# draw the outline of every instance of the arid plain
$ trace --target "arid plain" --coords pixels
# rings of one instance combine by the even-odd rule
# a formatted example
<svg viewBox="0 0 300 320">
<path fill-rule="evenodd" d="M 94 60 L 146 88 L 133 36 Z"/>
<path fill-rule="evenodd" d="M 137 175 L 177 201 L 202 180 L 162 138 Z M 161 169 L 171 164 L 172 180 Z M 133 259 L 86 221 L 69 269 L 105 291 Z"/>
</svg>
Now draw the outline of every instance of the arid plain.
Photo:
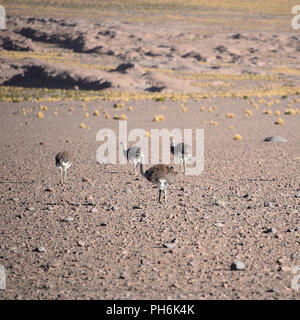
<svg viewBox="0 0 300 320">
<path fill-rule="evenodd" d="M 30 0 L 12 4 L 6 1 L 7 29 L 0 31 L 0 138 L 0 264 L 6 269 L 6 290 L 0 290 L 0 299 L 299 299 L 300 291 L 296 282 L 300 267 L 300 187 L 299 172 L 300 150 L 300 107 L 299 30 L 291 29 L 291 1 L 224 1 L 221 5 L 214 1 L 153 1 L 151 6 L 145 1 L 103 1 L 102 6 L 93 1 L 64 1 L 49 1 L 47 7 Z M 196 176 L 179 174 L 175 182 L 168 190 L 168 206 L 157 203 L 157 189 L 139 174 L 132 175 L 132 166 L 115 164 L 105 165 L 97 163 L 96 152 L 101 143 L 95 139 L 99 129 L 113 129 L 118 137 L 119 121 L 127 121 L 128 129 L 140 128 L 145 130 L 150 142 L 152 129 L 204 129 L 204 171 Z M 64 149 L 73 154 L 73 161 L 65 184 L 61 186 L 59 172 L 55 166 L 55 155 Z M 282 136 L 286 142 L 266 142 L 265 137 Z M 243 270 L 232 270 L 233 261 L 243 262 Z"/>
</svg>

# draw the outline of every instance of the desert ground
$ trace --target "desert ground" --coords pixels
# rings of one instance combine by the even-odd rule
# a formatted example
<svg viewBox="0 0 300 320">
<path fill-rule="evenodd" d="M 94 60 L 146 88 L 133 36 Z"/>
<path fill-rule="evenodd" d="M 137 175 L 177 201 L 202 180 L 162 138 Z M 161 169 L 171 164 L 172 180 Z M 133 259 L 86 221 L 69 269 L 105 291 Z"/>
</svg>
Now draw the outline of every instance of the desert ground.
<svg viewBox="0 0 300 320">
<path fill-rule="evenodd" d="M 7 14 L 7 30 L 0 30 L 0 156 L 0 263 L 6 270 L 6 289 L 0 291 L 0 300 L 29 299 L 215 299 L 275 299 L 298 300 L 300 296 L 297 279 L 300 272 L 300 181 L 299 172 L 300 150 L 300 60 L 300 31 L 291 29 L 292 1 L 224 1 L 222 5 L 216 1 L 153 1 L 151 6 L 145 1 L 103 1 L 101 5 L 89 0 L 82 10 L 82 1 L 49 1 L 46 7 L 35 1 L 3 1 Z M 150 143 L 152 129 L 204 129 L 204 171 L 198 175 L 178 174 L 175 183 L 168 190 L 168 202 L 166 206 L 157 202 L 158 190 L 138 172 L 133 176 L 131 164 L 102 164 L 96 161 L 96 153 L 102 142 L 95 140 L 99 129 L 113 129 L 118 139 L 118 124 L 127 120 L 128 129 L 143 128 Z M 60 184 L 60 174 L 55 165 L 55 155 L 64 149 L 72 153 L 73 161 L 65 183 Z M 282 136 L 282 142 L 265 141 L 266 137 Z M 238 260 L 241 270 L 234 270 L 232 264 Z M 171 157 L 175 170 L 179 167 Z"/>
</svg>

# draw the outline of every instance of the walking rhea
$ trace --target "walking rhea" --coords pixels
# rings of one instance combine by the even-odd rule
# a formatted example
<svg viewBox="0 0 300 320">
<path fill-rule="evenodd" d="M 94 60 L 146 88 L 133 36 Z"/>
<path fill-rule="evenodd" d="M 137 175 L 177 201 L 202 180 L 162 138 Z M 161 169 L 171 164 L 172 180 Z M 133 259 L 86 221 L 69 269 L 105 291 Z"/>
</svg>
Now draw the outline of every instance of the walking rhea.
<svg viewBox="0 0 300 320">
<path fill-rule="evenodd" d="M 70 153 L 66 151 L 64 151 L 58 153 L 55 158 L 56 167 L 60 169 L 61 175 L 61 182 L 64 182 L 66 179 L 66 175 L 67 169 L 69 169 L 71 167 L 72 163 L 72 159 Z"/>
</svg>

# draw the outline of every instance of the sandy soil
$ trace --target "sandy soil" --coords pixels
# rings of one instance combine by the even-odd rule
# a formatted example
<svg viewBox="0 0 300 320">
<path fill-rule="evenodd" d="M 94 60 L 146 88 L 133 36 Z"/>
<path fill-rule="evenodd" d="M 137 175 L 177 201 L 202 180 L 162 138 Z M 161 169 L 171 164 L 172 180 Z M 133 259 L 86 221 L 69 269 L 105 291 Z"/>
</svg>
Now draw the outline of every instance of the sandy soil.
<svg viewBox="0 0 300 320">
<path fill-rule="evenodd" d="M 292 268 L 300 264 L 299 247 L 299 159 L 300 153 L 299 136 L 299 115 L 284 115 L 285 125 L 273 125 L 277 117 L 254 110 L 253 116 L 245 117 L 243 110 L 250 107 L 247 100 L 217 99 L 205 103 L 206 107 L 219 106 L 215 112 L 199 112 L 200 103 L 189 99 L 185 104 L 189 111 L 183 112 L 178 102 L 131 102 L 134 111 L 128 113 L 128 128 L 205 128 L 205 170 L 200 176 L 179 176 L 176 183 L 169 191 L 169 203 L 167 207 L 157 204 L 157 191 L 142 176 L 131 176 L 131 165 L 98 165 L 96 159 L 96 151 L 100 143 L 95 141 L 98 129 L 108 127 L 117 130 L 119 121 L 104 118 L 103 114 L 85 120 L 84 115 L 100 106 L 113 114 L 113 102 L 89 103 L 84 111 L 80 102 L 47 103 L 48 108 L 43 119 L 38 119 L 35 114 L 26 116 L 19 112 L 22 107 L 33 107 L 32 103 L 13 104 L 1 103 L 1 213 L 0 220 L 1 246 L 0 263 L 5 266 L 7 273 L 7 289 L 0 292 L 1 299 L 199 299 L 298 299 L 300 294 L 291 288 Z M 57 152 L 64 149 L 73 153 L 74 163 L 68 173 L 68 183 L 64 186 L 59 185 L 59 173 L 53 160 Z M 286 143 L 263 142 L 265 136 L 279 134 L 288 139 Z M 153 114 L 161 113 L 161 106 L 165 106 L 165 121 L 153 123 Z M 234 260 L 244 261 L 245 269 L 240 271 L 229 270 Z M 225 119 L 226 112 L 236 113 L 236 119 Z M 282 99 L 279 107 L 283 110 L 289 99 Z M 233 137 L 237 132 L 244 138 L 234 142 Z M 170 249 L 164 247 L 175 239 L 175 247 Z M 83 120 L 90 128 L 80 129 L 79 125 Z M 219 121 L 219 126 L 208 125 L 210 120 Z M 45 246 L 45 252 L 36 252 L 39 246 Z M 59 110 L 59 116 L 52 115 L 57 106 Z M 71 114 L 68 110 L 71 105 L 75 108 Z M 71 221 L 61 221 L 67 217 L 72 217 Z M 233 131 L 227 128 L 233 124 Z M 201 124 L 204 119 L 208 124 Z"/>
<path fill-rule="evenodd" d="M 210 28 L 205 23 L 191 24 L 178 21 L 153 23 L 119 21 L 114 14 L 107 20 L 85 20 L 72 18 L 44 18 L 8 15 L 9 30 L 0 32 L 0 263 L 6 270 L 6 290 L 0 290 L 0 299 L 299 299 L 300 291 L 293 287 L 294 272 L 300 265 L 300 188 L 299 169 L 300 151 L 299 128 L 300 89 L 299 74 L 299 31 L 291 31 L 274 21 L 280 12 L 276 5 L 277 14 L 266 15 L 269 22 L 264 25 L 251 22 L 254 14 L 247 20 L 244 14 L 240 17 L 248 28 L 240 28 L 226 22 L 222 30 L 212 23 Z M 118 137 L 118 121 L 112 117 L 123 114 L 128 118 L 128 129 L 141 128 L 150 131 L 155 128 L 204 129 L 204 172 L 197 176 L 178 175 L 176 182 L 169 190 L 167 207 L 157 203 L 157 190 L 139 174 L 133 177 L 131 165 L 102 165 L 96 162 L 96 152 L 101 143 L 96 141 L 97 131 L 104 128 L 114 129 Z M 59 172 L 55 166 L 55 155 L 64 149 L 70 152 L 74 160 L 65 185 L 59 183 Z M 85 89 L 99 91 L 87 92 L 88 96 L 104 93 L 107 100 L 88 101 Z M 265 137 L 281 135 L 287 142 L 264 142 Z M 244 270 L 232 270 L 231 265 L 236 260 L 244 263 Z M 154 115 L 164 115 L 165 121 L 153 122 Z M 115 92 L 124 93 L 123 100 L 113 99 Z M 32 87 L 51 88 L 55 91 L 38 91 Z M 112 106 L 117 102 L 125 104 L 124 108 L 117 109 Z M 179 95 L 192 92 L 193 99 Z M 34 100 L 51 96 L 53 101 Z M 37 117 L 41 107 L 44 117 Z M 275 125 L 279 117 L 284 124 Z M 83 106 L 76 98 L 86 100 Z M 238 133 L 242 140 L 232 139 Z M 130 93 L 135 99 L 127 101 Z M 104 110 L 111 116 L 106 120 Z M 270 109 L 273 114 L 262 114 Z M 99 112 L 98 116 L 93 115 L 96 108 Z"/>
</svg>

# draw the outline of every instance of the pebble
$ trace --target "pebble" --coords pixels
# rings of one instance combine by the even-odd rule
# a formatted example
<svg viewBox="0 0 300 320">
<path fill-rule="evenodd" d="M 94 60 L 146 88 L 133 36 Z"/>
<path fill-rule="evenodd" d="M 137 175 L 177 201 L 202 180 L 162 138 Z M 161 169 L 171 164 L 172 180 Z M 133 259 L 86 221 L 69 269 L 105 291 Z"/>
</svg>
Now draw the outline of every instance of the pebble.
<svg viewBox="0 0 300 320">
<path fill-rule="evenodd" d="M 264 203 L 264 207 L 270 207 L 271 208 L 272 207 L 272 203 L 268 201 L 265 201 Z"/>
<path fill-rule="evenodd" d="M 268 228 L 265 232 L 266 233 L 276 233 L 277 231 L 278 230 L 274 227 L 270 227 L 272 228 Z"/>
<path fill-rule="evenodd" d="M 225 225 L 223 223 L 217 222 L 212 225 L 218 227 L 222 227 Z"/>
<path fill-rule="evenodd" d="M 214 204 L 220 207 L 225 208 L 226 207 L 226 203 L 224 201 L 216 199 L 214 202 Z"/>
<path fill-rule="evenodd" d="M 35 210 L 35 208 L 33 207 L 27 207 L 26 210 L 32 212 L 36 211 Z"/>
<path fill-rule="evenodd" d="M 287 139 L 286 139 L 279 135 L 275 135 L 277 136 L 273 136 L 267 137 L 263 140 L 266 142 L 287 142 Z"/>
<path fill-rule="evenodd" d="M 288 266 L 281 266 L 280 269 L 280 271 L 289 272 L 291 271 L 291 268 Z"/>
<path fill-rule="evenodd" d="M 39 246 L 34 250 L 37 252 L 44 252 L 46 250 L 44 246 Z"/>
<path fill-rule="evenodd" d="M 84 247 L 85 246 L 85 242 L 84 241 L 78 240 L 77 243 L 80 247 Z"/>
<path fill-rule="evenodd" d="M 244 270 L 245 266 L 243 262 L 239 261 L 234 261 L 231 265 L 231 270 Z"/>
<path fill-rule="evenodd" d="M 176 244 L 174 243 L 167 243 L 163 244 L 164 249 L 165 248 L 172 249 L 174 248 Z"/>
<path fill-rule="evenodd" d="M 92 195 L 87 195 L 86 198 L 87 201 L 92 202 L 94 198 L 93 197 Z"/>
<path fill-rule="evenodd" d="M 142 207 L 137 205 L 135 205 L 131 208 L 136 209 L 142 209 Z"/>
<path fill-rule="evenodd" d="M 69 216 L 65 218 L 60 219 L 62 220 L 60 221 L 66 222 L 70 222 L 74 221 L 74 217 Z"/>
<path fill-rule="evenodd" d="M 112 205 L 111 210 L 115 211 L 119 209 L 118 208 L 117 206 L 113 206 Z"/>
<path fill-rule="evenodd" d="M 90 212 L 95 213 L 99 212 L 98 211 L 98 209 L 94 207 L 94 208 L 91 209 Z"/>
<path fill-rule="evenodd" d="M 163 246 L 164 248 L 173 249 L 175 247 L 177 240 L 176 242 L 176 238 L 172 240 L 168 243 L 164 243 Z"/>
</svg>

